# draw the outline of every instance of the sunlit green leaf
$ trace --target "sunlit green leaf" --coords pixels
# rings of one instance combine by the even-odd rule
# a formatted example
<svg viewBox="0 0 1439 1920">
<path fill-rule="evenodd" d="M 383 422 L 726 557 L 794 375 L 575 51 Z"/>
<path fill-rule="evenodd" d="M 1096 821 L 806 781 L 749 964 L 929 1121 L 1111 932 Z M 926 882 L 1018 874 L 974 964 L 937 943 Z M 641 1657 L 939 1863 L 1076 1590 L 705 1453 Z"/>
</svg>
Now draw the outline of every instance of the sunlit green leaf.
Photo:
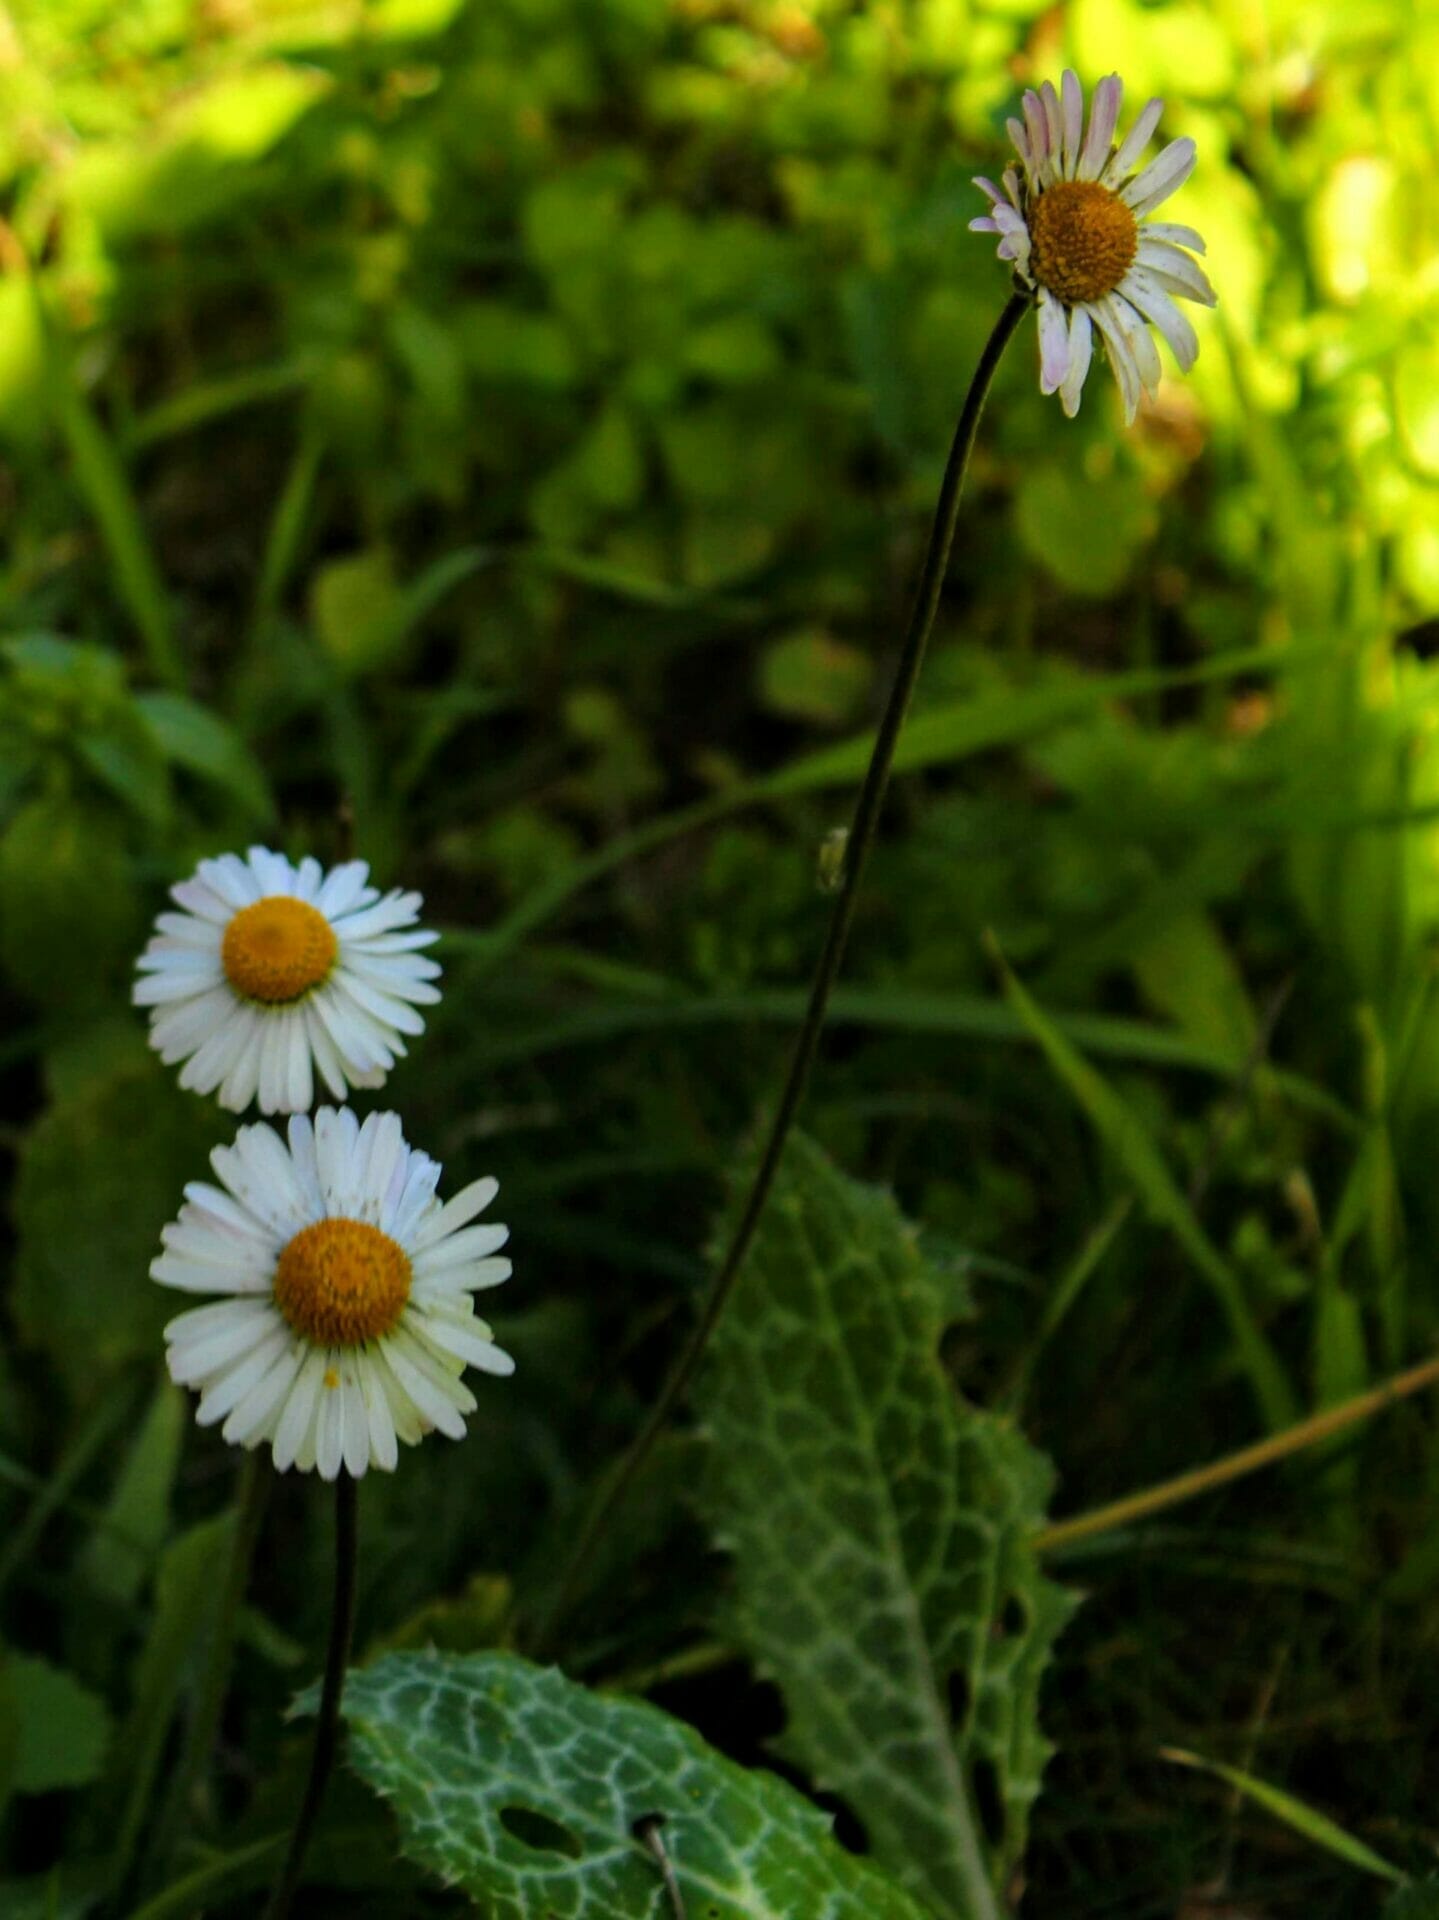
<svg viewBox="0 0 1439 1920">
<path fill-rule="evenodd" d="M 889 1920 L 923 1920 L 918 1907 L 870 1866 L 843 1851 L 830 1835 L 828 1820 L 771 1773 L 741 1769 L 709 1748 L 691 1728 L 645 1703 L 595 1694 L 509 1654 L 458 1654 L 392 1653 L 348 1677 L 344 1700 L 352 1763 L 395 1810 L 407 1852 L 500 1920 L 661 1920 L 668 1906 L 658 1863 L 637 1828 L 653 1821 L 693 1920 Z"/>
</svg>

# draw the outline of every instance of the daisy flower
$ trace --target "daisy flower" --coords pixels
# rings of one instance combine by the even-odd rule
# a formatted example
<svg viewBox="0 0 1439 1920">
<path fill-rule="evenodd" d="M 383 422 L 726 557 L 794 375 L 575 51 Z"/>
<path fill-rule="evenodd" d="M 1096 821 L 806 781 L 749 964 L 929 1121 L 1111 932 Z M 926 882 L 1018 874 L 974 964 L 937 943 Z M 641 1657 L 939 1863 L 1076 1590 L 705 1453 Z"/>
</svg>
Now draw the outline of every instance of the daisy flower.
<svg viewBox="0 0 1439 1920">
<path fill-rule="evenodd" d="M 412 1445 L 433 1428 L 458 1440 L 477 1402 L 460 1376 L 467 1363 L 495 1376 L 513 1373 L 513 1363 L 475 1313 L 471 1294 L 509 1279 L 511 1262 L 494 1256 L 508 1237 L 504 1225 L 470 1225 L 498 1192 L 495 1179 L 480 1179 L 442 1205 L 435 1195 L 441 1167 L 424 1153 L 406 1146 L 397 1114 L 371 1113 L 361 1125 L 349 1109 L 323 1108 L 288 1120 L 288 1146 L 266 1122 L 240 1128 L 233 1145 L 215 1149 L 211 1158 L 220 1186 L 191 1182 L 180 1215 L 162 1231 L 163 1252 L 150 1266 L 153 1280 L 182 1291 L 228 1296 L 180 1315 L 165 1327 L 169 1370 L 176 1383 L 200 1390 L 197 1418 L 202 1427 L 223 1421 L 223 1438 L 248 1449 L 269 1441 L 277 1470 L 318 1468 L 322 1479 L 396 1467 L 399 1440 Z"/>
<path fill-rule="evenodd" d="M 1113 144 L 1124 87 L 1117 73 L 1098 82 L 1085 130 L 1083 93 L 1075 72 L 1065 71 L 1060 94 L 1050 82 L 1023 95 L 1023 119 L 1006 123 L 1021 165 L 1004 172 L 1002 190 L 983 177 L 974 182 L 992 201 L 989 213 L 970 222 L 971 230 L 998 233 L 998 257 L 1012 262 L 1017 278 L 1037 298 L 1042 392 L 1058 392 L 1066 415 L 1075 416 L 1098 332 L 1121 390 L 1127 423 L 1133 423 L 1142 390 L 1154 397 L 1162 371 L 1150 324 L 1166 338 L 1182 370 L 1189 371 L 1198 353 L 1198 340 L 1176 297 L 1214 306 L 1217 296 L 1191 254 L 1205 252 L 1204 240 L 1193 228 L 1148 218 L 1191 175 L 1197 154 L 1191 138 L 1174 139 L 1142 172 L 1133 172 L 1161 117 L 1163 100 L 1150 100 L 1121 144 Z"/>
<path fill-rule="evenodd" d="M 417 951 L 439 936 L 415 926 L 421 895 L 397 890 L 380 897 L 364 861 L 351 861 L 325 873 L 312 856 L 295 865 L 278 853 L 252 846 L 244 860 L 234 853 L 201 861 L 193 876 L 170 889 L 182 913 L 162 913 L 142 957 L 132 1000 L 151 1009 L 150 1042 L 168 1065 L 183 1062 L 180 1085 L 203 1094 L 217 1090 L 221 1106 L 239 1113 L 255 1099 L 265 1113 L 303 1111 L 312 1104 L 315 1068 L 337 1100 L 351 1087 L 377 1088 L 406 1049 L 401 1035 L 418 1035 L 425 1025 L 415 1006 L 438 1001 L 438 965 Z"/>
</svg>

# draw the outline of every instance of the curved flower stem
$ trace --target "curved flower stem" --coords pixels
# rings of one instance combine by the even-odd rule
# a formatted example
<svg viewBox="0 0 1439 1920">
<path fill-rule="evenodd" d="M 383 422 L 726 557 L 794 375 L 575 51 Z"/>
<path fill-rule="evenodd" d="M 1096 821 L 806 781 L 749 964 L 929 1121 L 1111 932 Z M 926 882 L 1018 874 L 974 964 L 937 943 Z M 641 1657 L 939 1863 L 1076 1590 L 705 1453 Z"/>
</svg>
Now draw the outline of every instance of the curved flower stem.
<svg viewBox="0 0 1439 1920">
<path fill-rule="evenodd" d="M 279 1881 L 265 1911 L 264 1920 L 287 1920 L 293 1897 L 299 1885 L 305 1857 L 328 1782 L 337 1746 L 340 1706 L 353 1633 L 357 1566 L 357 1481 L 342 1467 L 336 1483 L 336 1558 L 330 1635 L 310 1771 Z"/>
<path fill-rule="evenodd" d="M 816 1055 L 830 994 L 842 963 L 867 859 L 874 839 L 900 732 L 922 665 L 941 594 L 956 527 L 961 494 L 983 407 L 1003 352 L 1031 303 L 1028 294 L 1013 293 L 986 343 L 965 398 L 949 454 L 908 629 L 848 834 L 842 878 L 787 1076 L 743 1212 L 702 1305 L 697 1323 L 638 1435 L 585 1520 L 538 1638 L 546 1647 L 573 1598 L 599 1538 L 645 1462 L 691 1380 L 720 1319 L 756 1232 Z"/>
</svg>

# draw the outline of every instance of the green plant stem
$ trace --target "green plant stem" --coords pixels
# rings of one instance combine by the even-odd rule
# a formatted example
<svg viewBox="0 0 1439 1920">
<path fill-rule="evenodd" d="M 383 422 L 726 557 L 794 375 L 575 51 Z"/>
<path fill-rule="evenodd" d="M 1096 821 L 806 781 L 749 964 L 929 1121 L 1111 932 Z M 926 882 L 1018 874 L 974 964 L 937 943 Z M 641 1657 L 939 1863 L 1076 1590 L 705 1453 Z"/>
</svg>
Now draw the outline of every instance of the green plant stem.
<svg viewBox="0 0 1439 1920">
<path fill-rule="evenodd" d="M 753 1241 L 815 1058 L 831 992 L 843 959 L 865 868 L 877 828 L 900 732 L 920 673 L 939 602 L 953 542 L 962 491 L 983 407 L 1002 355 L 1030 304 L 1027 295 L 1013 293 L 986 343 L 964 402 L 951 446 L 907 632 L 856 805 L 845 851 L 843 875 L 786 1078 L 744 1210 L 701 1306 L 698 1321 L 638 1435 L 587 1516 L 538 1637 L 547 1645 L 577 1590 L 599 1538 L 637 1476 L 690 1383 L 719 1320 Z"/>
<path fill-rule="evenodd" d="M 1032 1536 L 1032 1544 L 1039 1553 L 1050 1553 L 1168 1509 L 1264 1467 L 1275 1464 L 1333 1436 L 1439 1381 L 1439 1357 L 1431 1357 L 1379 1386 L 1349 1398 L 1248 1447 L 1092 1511 L 1052 1525 Z"/>
<path fill-rule="evenodd" d="M 286 1920 L 300 1879 L 312 1832 L 322 1803 L 336 1753 L 343 1686 L 353 1636 L 357 1567 L 357 1481 L 342 1467 L 336 1483 L 336 1561 L 329 1643 L 309 1775 L 281 1874 L 265 1912 L 264 1920 Z"/>
<path fill-rule="evenodd" d="M 240 1612 L 272 1484 L 267 1457 L 262 1448 L 246 1453 L 240 1472 L 231 1551 L 210 1642 L 205 1670 L 155 1844 L 154 1857 L 167 1866 L 186 1825 L 194 1816 L 194 1800 L 211 1762 L 230 1681 Z"/>
</svg>

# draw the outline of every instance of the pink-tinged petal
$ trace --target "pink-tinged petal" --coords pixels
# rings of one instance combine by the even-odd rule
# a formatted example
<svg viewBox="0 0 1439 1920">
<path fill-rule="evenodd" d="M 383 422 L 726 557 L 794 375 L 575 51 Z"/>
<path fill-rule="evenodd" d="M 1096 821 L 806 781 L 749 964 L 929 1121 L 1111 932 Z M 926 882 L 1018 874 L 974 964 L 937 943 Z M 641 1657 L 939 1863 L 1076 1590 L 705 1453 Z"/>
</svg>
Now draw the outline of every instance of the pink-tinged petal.
<svg viewBox="0 0 1439 1920">
<path fill-rule="evenodd" d="M 987 178 L 982 176 L 972 178 L 972 185 L 978 188 L 993 202 L 1000 202 L 1004 197 L 1000 190 Z"/>
<path fill-rule="evenodd" d="M 1087 180 L 1097 179 L 1107 163 L 1123 98 L 1123 82 L 1117 74 L 1111 74 L 1100 80 L 1093 96 L 1088 134 L 1079 159 L 1076 177 Z"/>
<path fill-rule="evenodd" d="M 1021 194 L 1021 185 L 1018 173 L 1011 167 L 1006 169 L 1002 177 L 1002 183 L 1009 200 L 1018 211 L 1022 207 Z"/>
<path fill-rule="evenodd" d="M 1164 102 L 1159 98 L 1153 98 L 1148 102 L 1112 160 L 1105 169 L 1102 177 L 1104 184 L 1113 187 L 1125 179 L 1151 138 L 1162 114 Z"/>
<path fill-rule="evenodd" d="M 1046 80 L 1040 85 L 1039 96 L 1044 112 L 1048 136 L 1048 156 L 1057 177 L 1061 165 L 1062 151 L 1062 118 L 1058 94 L 1052 82 Z"/>
<path fill-rule="evenodd" d="M 1006 128 L 1014 148 L 1025 168 L 1029 170 L 1032 164 L 1032 155 L 1028 136 L 1024 125 L 1018 118 L 1010 117 L 1006 120 Z"/>
<path fill-rule="evenodd" d="M 1090 366 L 1092 354 L 1092 325 L 1087 309 L 1078 306 L 1071 312 L 1069 332 L 1069 366 L 1059 390 L 1063 409 L 1067 417 L 1074 418 L 1079 409 L 1081 392 Z"/>
<path fill-rule="evenodd" d="M 1038 311 L 1038 322 L 1041 365 L 1041 391 L 1047 394 L 1055 392 L 1067 374 L 1069 362 L 1069 335 L 1063 305 L 1046 290 L 1041 293 Z"/>
<path fill-rule="evenodd" d="M 1067 68 L 1062 75 L 1061 100 L 1062 142 L 1062 170 L 1066 178 L 1073 178 L 1081 145 L 1083 126 L 1083 94 L 1076 72 Z"/>
<path fill-rule="evenodd" d="M 1201 255 L 1207 252 L 1206 243 L 1198 231 L 1186 225 L 1163 222 L 1147 222 L 1141 230 L 1141 238 L 1150 237 L 1183 247 Z"/>
<path fill-rule="evenodd" d="M 1121 284 L 1126 298 L 1156 327 L 1169 344 L 1182 371 L 1188 372 L 1198 355 L 1198 340 L 1188 319 L 1174 303 L 1169 294 L 1148 270 L 1137 266 L 1130 270 Z"/>
<path fill-rule="evenodd" d="M 1138 409 L 1141 390 L 1141 382 L 1126 340 L 1116 320 L 1103 301 L 1091 305 L 1089 311 L 1100 332 L 1111 367 L 1120 389 L 1127 425 L 1132 425 Z"/>
<path fill-rule="evenodd" d="M 972 232 L 981 232 L 998 233 L 1000 230 L 996 222 L 992 217 L 982 216 L 971 220 L 968 224 L 968 230 Z"/>
<path fill-rule="evenodd" d="M 1141 238 L 1136 257 L 1139 265 L 1153 272 L 1169 290 L 1203 305 L 1211 307 L 1217 305 L 1217 297 L 1204 271 L 1188 254 L 1165 242 L 1153 240 L 1144 234 Z"/>
<path fill-rule="evenodd" d="M 1029 142 L 1029 170 L 1031 179 L 1037 182 L 1044 170 L 1049 154 L 1049 140 L 1047 120 L 1040 97 L 1032 90 L 1027 90 L 1022 97 L 1022 109 Z"/>
<path fill-rule="evenodd" d="M 1170 197 L 1192 173 L 1197 157 L 1195 143 L 1191 138 L 1185 137 L 1171 142 L 1151 164 L 1133 181 L 1120 191 L 1120 198 L 1126 202 L 1138 218 Z"/>
<path fill-rule="evenodd" d="M 1143 387 L 1151 399 L 1156 396 L 1162 376 L 1162 369 L 1157 350 L 1144 320 L 1127 301 L 1115 293 L 1105 297 L 1124 336 Z"/>
</svg>

